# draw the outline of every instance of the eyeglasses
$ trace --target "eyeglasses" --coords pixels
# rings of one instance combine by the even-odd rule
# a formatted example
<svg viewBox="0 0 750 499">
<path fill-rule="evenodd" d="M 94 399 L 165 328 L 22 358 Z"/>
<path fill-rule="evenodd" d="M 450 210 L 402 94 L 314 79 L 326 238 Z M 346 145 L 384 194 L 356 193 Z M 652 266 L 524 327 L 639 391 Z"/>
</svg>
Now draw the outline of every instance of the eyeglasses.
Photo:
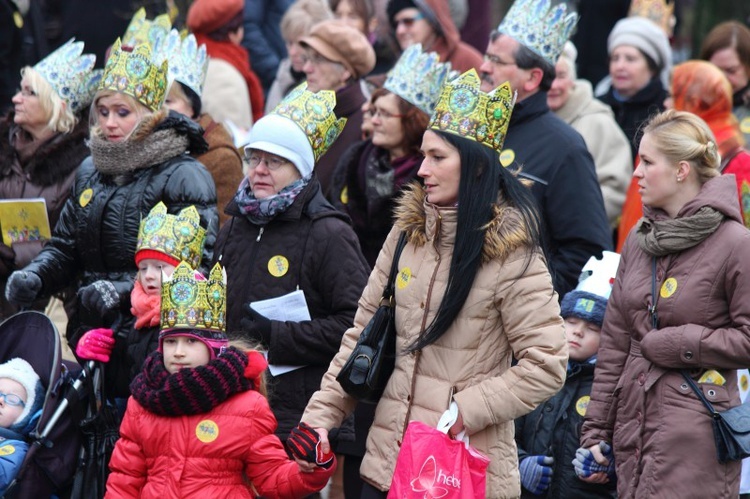
<svg viewBox="0 0 750 499">
<path fill-rule="evenodd" d="M 492 54 L 484 54 L 483 60 L 497 66 L 511 66 L 516 65 L 516 62 L 506 62 L 502 60 L 497 56 Z"/>
<path fill-rule="evenodd" d="M 340 64 L 330 60 L 317 53 L 305 53 L 301 58 L 303 64 L 308 62 L 313 65 L 320 65 L 325 63 Z"/>
<path fill-rule="evenodd" d="M 265 156 L 253 153 L 244 157 L 244 160 L 250 169 L 255 169 L 264 160 L 267 169 L 271 171 L 275 171 L 285 165 L 290 163 L 290 161 L 281 158 L 275 157 Z"/>
<path fill-rule="evenodd" d="M 394 114 L 382 109 L 375 108 L 375 111 L 370 110 L 370 115 L 373 117 L 377 117 L 381 119 L 400 118 L 406 116 L 402 114 Z"/>
<path fill-rule="evenodd" d="M 25 403 L 18 395 L 10 393 L 8 394 L 0 392 L 0 398 L 2 398 L 7 405 L 17 407 L 25 407 Z"/>
<path fill-rule="evenodd" d="M 419 20 L 424 19 L 424 15 L 420 13 L 412 17 L 408 17 L 400 19 L 394 19 L 395 28 L 398 28 L 399 25 L 403 24 L 405 28 L 411 28 L 415 22 Z"/>
</svg>

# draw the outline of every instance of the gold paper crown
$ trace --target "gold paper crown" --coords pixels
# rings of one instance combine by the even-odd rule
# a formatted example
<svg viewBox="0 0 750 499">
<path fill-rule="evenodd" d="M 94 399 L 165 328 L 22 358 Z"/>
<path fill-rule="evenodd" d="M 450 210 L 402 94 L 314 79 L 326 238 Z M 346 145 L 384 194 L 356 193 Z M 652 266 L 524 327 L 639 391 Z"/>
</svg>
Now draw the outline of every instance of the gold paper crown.
<svg viewBox="0 0 750 499">
<path fill-rule="evenodd" d="M 668 36 L 672 35 L 675 23 L 674 12 L 675 4 L 666 0 L 632 0 L 628 16 L 631 17 L 643 17 L 649 19 L 660 27 Z"/>
<path fill-rule="evenodd" d="M 162 285 L 161 298 L 161 330 L 176 329 L 190 329 L 215 332 L 223 334 L 226 327 L 225 319 L 226 309 L 226 273 L 218 262 L 211 271 L 207 280 L 203 279 L 201 275 L 196 273 L 186 262 L 181 262 L 176 268 L 170 279 L 165 279 Z"/>
<path fill-rule="evenodd" d="M 163 202 L 159 202 L 142 221 L 139 229 L 136 253 L 143 250 L 152 250 L 165 254 L 178 262 L 185 261 L 194 269 L 200 264 L 205 236 L 205 231 L 200 225 L 200 216 L 194 205 L 183 209 L 175 216 L 167 213 L 167 207 Z"/>
<path fill-rule="evenodd" d="M 99 90 L 111 90 L 129 95 L 134 98 L 152 111 L 156 111 L 162 106 L 167 88 L 167 80 L 168 64 L 166 60 L 159 66 L 151 62 L 152 49 L 148 43 L 135 46 L 130 53 L 123 48 L 119 37 L 113 45 L 111 54 L 105 66 L 104 75 L 99 86 Z"/>
<path fill-rule="evenodd" d="M 122 45 L 134 47 L 142 44 L 147 43 L 152 47 L 156 48 L 163 42 L 170 30 L 172 24 L 168 14 L 163 14 L 155 17 L 153 21 L 146 19 L 146 10 L 142 6 L 134 15 L 125 33 L 122 38 Z"/>
<path fill-rule="evenodd" d="M 289 93 L 270 114 L 275 114 L 289 119 L 299 126 L 305 134 L 312 147 L 315 163 L 329 149 L 341 133 L 348 119 L 344 118 L 336 119 L 334 112 L 336 104 L 336 95 L 334 91 L 322 90 L 315 93 L 307 90 L 307 83 L 304 82 Z"/>
<path fill-rule="evenodd" d="M 502 148 L 516 97 L 507 81 L 489 93 L 485 93 L 480 90 L 481 81 L 475 69 L 471 69 L 457 78 L 444 84 L 428 127 L 433 129 L 455 134 L 481 143 L 499 152 Z"/>
</svg>

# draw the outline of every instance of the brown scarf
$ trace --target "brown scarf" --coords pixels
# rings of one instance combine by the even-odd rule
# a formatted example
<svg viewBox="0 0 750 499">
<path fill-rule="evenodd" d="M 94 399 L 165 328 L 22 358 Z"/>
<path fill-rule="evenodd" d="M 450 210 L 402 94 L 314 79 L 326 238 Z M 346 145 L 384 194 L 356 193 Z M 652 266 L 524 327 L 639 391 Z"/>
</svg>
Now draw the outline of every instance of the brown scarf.
<svg viewBox="0 0 750 499">
<path fill-rule="evenodd" d="M 679 252 L 692 247 L 703 241 L 714 232 L 725 218 L 724 214 L 709 206 L 704 206 L 693 215 L 674 219 L 658 220 L 651 220 L 644 217 L 638 222 L 637 231 L 638 242 L 641 249 L 649 255 L 658 257 Z"/>
<path fill-rule="evenodd" d="M 186 152 L 189 141 L 187 137 L 172 129 L 166 129 L 151 132 L 141 140 L 127 140 L 120 142 L 112 142 L 102 137 L 92 134 L 89 144 L 93 161 L 97 170 L 103 174 L 116 176 L 126 174 L 161 163 Z"/>
</svg>

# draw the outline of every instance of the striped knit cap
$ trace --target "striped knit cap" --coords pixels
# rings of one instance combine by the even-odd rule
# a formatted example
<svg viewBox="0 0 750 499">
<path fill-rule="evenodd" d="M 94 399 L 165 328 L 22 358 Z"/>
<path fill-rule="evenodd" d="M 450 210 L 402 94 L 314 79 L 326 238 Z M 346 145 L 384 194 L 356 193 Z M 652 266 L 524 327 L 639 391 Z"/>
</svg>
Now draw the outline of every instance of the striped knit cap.
<svg viewBox="0 0 750 499">
<path fill-rule="evenodd" d="M 188 369 L 182 369 L 171 375 L 165 368 L 162 354 L 157 351 L 149 355 L 145 361 L 143 371 L 135 377 L 130 386 L 131 393 L 136 401 L 150 412 L 162 416 L 176 416 L 200 414 L 206 413 L 235 394 L 256 388 L 254 382 L 247 378 L 245 374 L 248 358 L 245 353 L 233 347 L 229 347 L 225 352 L 210 361 L 205 365 Z"/>
</svg>

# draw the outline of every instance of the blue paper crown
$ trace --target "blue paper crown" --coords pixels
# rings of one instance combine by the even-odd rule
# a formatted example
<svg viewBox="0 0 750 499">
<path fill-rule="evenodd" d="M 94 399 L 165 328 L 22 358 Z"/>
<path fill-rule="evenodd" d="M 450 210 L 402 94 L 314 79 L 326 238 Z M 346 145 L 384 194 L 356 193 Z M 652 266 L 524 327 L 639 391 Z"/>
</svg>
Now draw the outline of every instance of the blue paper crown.
<svg viewBox="0 0 750 499">
<path fill-rule="evenodd" d="M 83 54 L 84 42 L 77 42 L 72 38 L 32 68 L 46 80 L 61 99 L 65 101 L 74 113 L 79 111 L 91 102 L 102 75 L 102 70 L 92 70 L 96 60 L 96 56 L 92 54 Z"/>
<path fill-rule="evenodd" d="M 498 27 L 497 31 L 509 36 L 536 53 L 549 62 L 554 66 L 562 51 L 565 43 L 570 36 L 578 18 L 575 12 L 567 13 L 567 6 L 563 3 L 551 7 L 550 0 L 516 0 Z"/>
<path fill-rule="evenodd" d="M 168 63 L 168 79 L 170 83 L 176 80 L 190 88 L 200 97 L 202 93 L 203 86 L 208 64 L 208 59 L 205 45 L 198 46 L 195 36 L 190 34 L 183 40 L 177 30 L 172 29 L 163 42 L 155 50 L 152 60 L 158 65 L 166 59 Z"/>
<path fill-rule="evenodd" d="M 429 115 L 433 113 L 443 85 L 447 78 L 456 75 L 451 70 L 451 63 L 439 63 L 439 55 L 434 52 L 423 53 L 421 44 L 415 44 L 408 47 L 403 53 L 393 68 L 388 74 L 384 87 Z"/>
</svg>

